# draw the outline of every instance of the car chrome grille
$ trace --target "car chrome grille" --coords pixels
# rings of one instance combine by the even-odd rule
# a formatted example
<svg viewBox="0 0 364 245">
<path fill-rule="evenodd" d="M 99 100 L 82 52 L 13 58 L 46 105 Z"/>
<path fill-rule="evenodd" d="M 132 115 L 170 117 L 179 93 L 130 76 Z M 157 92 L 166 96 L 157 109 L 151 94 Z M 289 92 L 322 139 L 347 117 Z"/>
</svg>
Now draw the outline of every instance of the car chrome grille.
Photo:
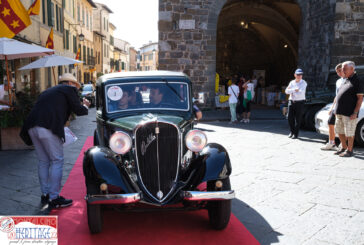
<svg viewBox="0 0 364 245">
<path fill-rule="evenodd" d="M 162 122 L 152 122 L 143 125 L 136 130 L 135 138 L 138 169 L 141 180 L 146 190 L 151 197 L 158 201 L 163 201 L 168 195 L 172 188 L 178 172 L 179 150 L 179 133 L 177 127 L 171 124 Z"/>
</svg>

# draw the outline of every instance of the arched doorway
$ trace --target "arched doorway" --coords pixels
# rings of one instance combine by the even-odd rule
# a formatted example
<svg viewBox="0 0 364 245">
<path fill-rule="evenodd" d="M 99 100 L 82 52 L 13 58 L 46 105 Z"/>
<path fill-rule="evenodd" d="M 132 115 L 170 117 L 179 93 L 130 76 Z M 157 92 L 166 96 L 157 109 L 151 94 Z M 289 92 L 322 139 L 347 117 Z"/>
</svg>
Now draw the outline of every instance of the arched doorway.
<svg viewBox="0 0 364 245">
<path fill-rule="evenodd" d="M 225 77 L 231 76 L 237 74 L 242 74 L 252 76 L 254 72 L 260 71 L 265 77 L 265 82 L 264 86 L 274 86 L 278 88 L 287 84 L 292 77 L 294 70 L 297 66 L 299 41 L 301 21 L 301 11 L 300 7 L 295 0 L 262 0 L 258 1 L 246 0 L 229 0 L 222 8 L 218 18 L 217 28 L 216 49 L 216 71 L 220 76 Z"/>
</svg>

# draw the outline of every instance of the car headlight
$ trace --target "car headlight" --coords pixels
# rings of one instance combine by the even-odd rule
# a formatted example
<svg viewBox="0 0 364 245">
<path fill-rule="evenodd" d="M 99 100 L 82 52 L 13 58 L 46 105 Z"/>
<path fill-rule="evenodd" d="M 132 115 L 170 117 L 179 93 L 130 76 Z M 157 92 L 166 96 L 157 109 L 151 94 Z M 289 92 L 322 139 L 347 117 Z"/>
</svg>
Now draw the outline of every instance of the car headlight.
<svg viewBox="0 0 364 245">
<path fill-rule="evenodd" d="M 111 150 L 118 154 L 124 154 L 128 152 L 131 149 L 132 143 L 131 137 L 127 134 L 123 132 L 119 131 L 117 131 L 110 137 L 109 144 Z"/>
<path fill-rule="evenodd" d="M 203 150 L 207 143 L 207 136 L 202 131 L 198 130 L 192 130 L 188 132 L 185 139 L 186 145 L 188 149 L 194 152 L 199 152 Z"/>
</svg>

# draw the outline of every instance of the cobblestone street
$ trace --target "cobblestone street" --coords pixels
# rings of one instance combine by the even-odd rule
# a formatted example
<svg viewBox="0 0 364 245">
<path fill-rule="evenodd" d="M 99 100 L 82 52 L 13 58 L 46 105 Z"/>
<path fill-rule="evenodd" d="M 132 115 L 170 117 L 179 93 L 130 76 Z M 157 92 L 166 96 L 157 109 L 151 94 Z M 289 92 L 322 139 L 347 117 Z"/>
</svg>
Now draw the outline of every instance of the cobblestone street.
<svg viewBox="0 0 364 245">
<path fill-rule="evenodd" d="M 251 124 L 228 124 L 228 121 L 211 121 L 199 123 L 195 127 L 205 131 L 210 142 L 221 143 L 229 152 L 233 167 L 233 172 L 231 178 L 232 186 L 236 193 L 236 198 L 233 202 L 233 213 L 249 230 L 261 244 L 363 244 L 364 234 L 362 227 L 364 220 L 364 160 L 364 148 L 355 148 L 355 157 L 345 159 L 334 156 L 332 152 L 324 152 L 319 149 L 325 142 L 325 138 L 314 132 L 302 131 L 299 140 L 292 140 L 287 137 L 288 128 L 287 121 L 280 118 L 279 111 L 270 111 L 272 120 L 264 119 L 265 111 L 253 111 Z M 0 151 L 0 191 L 0 215 L 30 215 L 39 213 L 40 194 L 36 167 L 37 163 L 35 152 L 31 150 L 25 151 Z M 91 109 L 88 116 L 77 118 L 70 126 L 80 140 L 65 148 L 65 163 L 63 180 L 64 184 L 87 137 L 92 135 L 95 127 L 95 109 Z M 208 113 L 204 113 L 205 119 L 209 119 Z"/>
<path fill-rule="evenodd" d="M 314 132 L 302 131 L 299 140 L 294 140 L 287 137 L 288 128 L 286 120 L 257 120 L 247 124 L 236 124 L 232 126 L 225 122 L 214 122 L 196 125 L 207 133 L 209 142 L 217 142 L 223 144 L 229 152 L 233 167 L 232 186 L 236 191 L 237 195 L 233 203 L 233 212 L 253 234 L 261 244 L 269 244 L 273 243 L 288 244 L 363 244 L 364 234 L 362 227 L 364 220 L 364 193 L 363 189 L 364 181 L 364 152 L 362 148 L 355 148 L 355 157 L 344 159 L 334 155 L 332 151 L 328 152 L 321 151 L 320 147 L 325 143 L 325 138 Z"/>
</svg>

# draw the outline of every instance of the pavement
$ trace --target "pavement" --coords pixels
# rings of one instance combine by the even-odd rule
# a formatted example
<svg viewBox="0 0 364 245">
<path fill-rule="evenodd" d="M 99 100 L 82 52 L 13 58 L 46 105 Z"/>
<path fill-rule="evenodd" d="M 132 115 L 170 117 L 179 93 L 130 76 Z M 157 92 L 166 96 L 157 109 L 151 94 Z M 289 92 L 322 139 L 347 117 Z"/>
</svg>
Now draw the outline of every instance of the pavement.
<svg viewBox="0 0 364 245">
<path fill-rule="evenodd" d="M 364 149 L 355 147 L 355 157 L 344 159 L 319 149 L 325 143 L 326 137 L 310 131 L 301 131 L 299 140 L 288 139 L 288 124 L 278 109 L 262 107 L 253 107 L 250 124 L 227 124 L 230 117 L 230 110 L 219 110 L 203 111 L 203 120 L 194 127 L 205 131 L 209 142 L 219 143 L 227 149 L 232 163 L 233 171 L 231 178 L 232 187 L 236 192 L 232 210 L 234 214 L 262 244 L 363 244 L 364 238 L 363 224 L 364 220 Z M 40 213 L 40 193 L 37 172 L 37 160 L 34 150 L 25 150 L 21 151 L 0 151 L 0 215 L 31 215 Z M 65 148 L 65 161 L 63 179 L 64 184 L 77 158 L 86 138 L 93 135 L 93 131 L 96 126 L 95 119 L 95 108 L 92 108 L 88 116 L 78 117 L 71 124 L 70 128 L 77 136 L 79 140 Z"/>
</svg>

